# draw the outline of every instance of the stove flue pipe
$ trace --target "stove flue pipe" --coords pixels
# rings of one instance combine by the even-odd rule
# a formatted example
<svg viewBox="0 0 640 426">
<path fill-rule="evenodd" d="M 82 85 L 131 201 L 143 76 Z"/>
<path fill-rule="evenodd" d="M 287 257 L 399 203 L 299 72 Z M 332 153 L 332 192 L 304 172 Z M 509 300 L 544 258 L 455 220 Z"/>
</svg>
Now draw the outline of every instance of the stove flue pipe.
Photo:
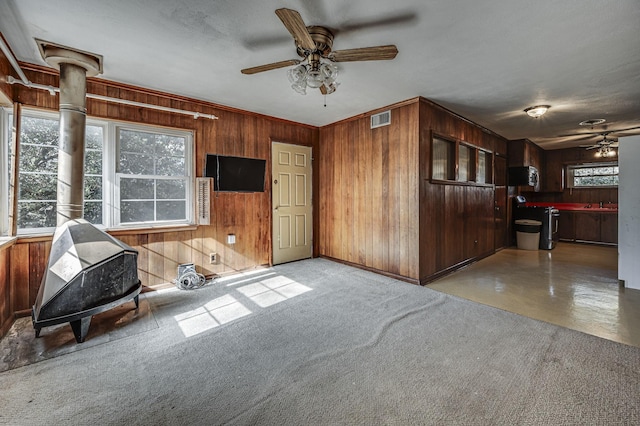
<svg viewBox="0 0 640 426">
<path fill-rule="evenodd" d="M 86 114 L 86 70 L 78 65 L 67 63 L 60 63 L 60 104 L 59 108 L 60 118 L 58 161 L 57 204 L 57 227 L 69 220 L 83 218 L 84 189 L 83 185 L 84 177 L 84 149 Z"/>
<path fill-rule="evenodd" d="M 84 176 L 84 148 L 86 117 L 86 75 L 94 76 L 102 72 L 102 58 L 96 55 L 71 49 L 66 47 L 38 40 L 38 44 L 43 58 L 50 65 L 59 69 L 60 73 L 60 93 L 59 104 L 60 120 L 58 162 L 57 206 L 57 227 L 72 219 L 79 219 L 83 217 L 84 188 L 83 184 Z"/>
</svg>

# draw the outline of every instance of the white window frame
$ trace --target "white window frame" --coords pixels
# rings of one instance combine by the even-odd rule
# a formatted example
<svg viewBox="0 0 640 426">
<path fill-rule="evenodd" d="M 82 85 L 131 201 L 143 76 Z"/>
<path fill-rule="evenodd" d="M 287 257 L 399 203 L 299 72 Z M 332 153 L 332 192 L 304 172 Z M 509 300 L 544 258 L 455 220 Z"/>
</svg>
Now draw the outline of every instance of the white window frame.
<svg viewBox="0 0 640 426">
<path fill-rule="evenodd" d="M 1 108 L 0 113 L 0 173 L 2 177 L 0 180 L 0 236 L 4 236 L 8 235 L 9 227 L 9 214 L 10 208 L 9 201 L 9 172 L 10 168 L 9 161 L 8 149 L 11 138 L 12 123 L 8 122 L 11 109 L 7 108 Z"/>
<path fill-rule="evenodd" d="M 619 167 L 617 161 L 611 161 L 609 162 L 603 162 L 585 163 L 579 164 L 567 165 L 566 170 L 566 187 L 574 189 L 582 189 L 605 188 L 617 188 L 619 185 L 574 185 L 574 170 L 579 169 L 589 168 L 610 167 Z"/>
<path fill-rule="evenodd" d="M 194 154 L 195 150 L 193 132 L 188 130 L 146 125 L 135 123 L 95 119 L 87 117 L 86 124 L 103 128 L 102 171 L 103 175 L 102 190 L 102 200 L 103 204 L 102 213 L 103 223 L 95 225 L 101 229 L 134 229 L 181 225 L 191 225 L 195 223 L 195 198 L 194 194 L 195 180 Z M 179 220 L 141 222 L 120 224 L 119 197 L 119 179 L 116 173 L 117 149 L 119 142 L 117 138 L 119 129 L 176 136 L 185 138 L 185 186 L 186 196 L 185 219 Z M 8 177 L 8 148 L 11 135 L 10 131 L 11 126 L 7 119 L 12 113 L 11 109 L 4 109 L 0 117 L 0 137 L 1 141 L 0 152 L 0 171 L 3 177 Z M 8 232 L 8 213 L 10 209 L 8 195 L 8 179 L 1 179 L 2 192 L 0 196 L 0 231 L 4 233 Z M 22 116 L 59 120 L 59 114 L 54 112 L 23 108 Z M 52 233 L 55 229 L 51 227 L 41 228 L 18 228 L 18 235 L 27 235 Z"/>
</svg>

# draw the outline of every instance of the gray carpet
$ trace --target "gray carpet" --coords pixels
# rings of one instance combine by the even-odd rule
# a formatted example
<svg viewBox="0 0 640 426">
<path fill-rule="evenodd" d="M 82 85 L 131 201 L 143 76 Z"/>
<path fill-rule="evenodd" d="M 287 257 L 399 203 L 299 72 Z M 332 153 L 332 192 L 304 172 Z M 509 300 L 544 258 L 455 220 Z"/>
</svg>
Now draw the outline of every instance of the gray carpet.
<svg viewBox="0 0 640 426">
<path fill-rule="evenodd" d="M 200 290 L 147 293 L 146 297 L 158 327 L 131 336 L 91 346 L 0 374 L 0 424 L 22 425 L 201 424 L 275 425 L 392 424 L 533 425 L 640 424 L 640 350 L 478 304 L 321 259 L 315 259 L 280 266 L 212 284 Z"/>
</svg>

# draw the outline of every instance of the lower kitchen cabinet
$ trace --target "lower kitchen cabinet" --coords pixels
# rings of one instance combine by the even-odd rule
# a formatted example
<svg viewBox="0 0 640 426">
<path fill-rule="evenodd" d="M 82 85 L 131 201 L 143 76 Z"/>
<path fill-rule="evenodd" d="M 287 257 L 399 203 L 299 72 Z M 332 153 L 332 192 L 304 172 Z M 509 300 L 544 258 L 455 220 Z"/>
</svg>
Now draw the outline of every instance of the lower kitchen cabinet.
<svg viewBox="0 0 640 426">
<path fill-rule="evenodd" d="M 606 213 L 602 213 L 601 216 L 600 228 L 601 232 L 600 238 L 601 242 L 618 244 L 618 214 Z"/>
<path fill-rule="evenodd" d="M 569 211 L 561 211 L 558 219 L 558 238 L 563 241 L 575 241 L 575 219 L 576 213 Z"/>
<path fill-rule="evenodd" d="M 559 224 L 559 238 L 563 240 L 574 241 L 583 241 L 613 244 L 617 244 L 618 240 L 618 216 L 616 213 L 580 212 L 561 212 Z"/>
</svg>

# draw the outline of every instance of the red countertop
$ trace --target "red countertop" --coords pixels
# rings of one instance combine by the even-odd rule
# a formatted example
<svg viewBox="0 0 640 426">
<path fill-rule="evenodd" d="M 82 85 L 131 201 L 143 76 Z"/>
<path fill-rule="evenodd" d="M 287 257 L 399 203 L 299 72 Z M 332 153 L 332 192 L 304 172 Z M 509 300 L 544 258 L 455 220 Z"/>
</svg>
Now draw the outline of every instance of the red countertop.
<svg viewBox="0 0 640 426">
<path fill-rule="evenodd" d="M 529 207 L 554 207 L 561 211 L 589 212 L 612 213 L 618 213 L 618 204 L 609 203 L 605 203 L 602 208 L 599 207 L 599 203 L 560 203 L 538 202 L 527 202 L 525 205 Z M 592 207 L 587 207 L 589 205 Z"/>
</svg>

